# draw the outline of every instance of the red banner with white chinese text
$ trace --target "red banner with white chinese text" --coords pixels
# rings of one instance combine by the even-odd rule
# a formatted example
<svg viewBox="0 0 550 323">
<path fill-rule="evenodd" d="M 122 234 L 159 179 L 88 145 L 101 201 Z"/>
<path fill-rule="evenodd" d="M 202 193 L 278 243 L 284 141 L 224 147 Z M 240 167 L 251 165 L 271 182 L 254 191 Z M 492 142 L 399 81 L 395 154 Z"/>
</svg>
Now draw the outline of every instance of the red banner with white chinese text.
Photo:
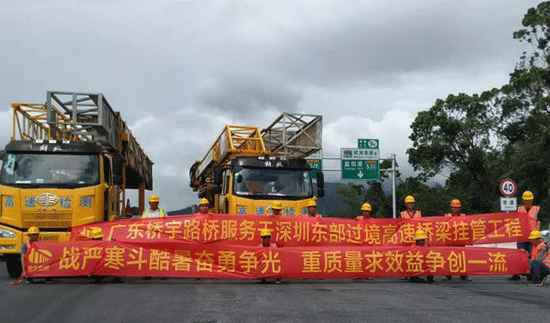
<svg viewBox="0 0 550 323">
<path fill-rule="evenodd" d="M 427 233 L 430 246 L 458 246 L 495 243 L 526 241 L 530 231 L 529 221 L 527 213 L 512 212 L 474 215 L 455 217 L 431 217 L 408 219 L 372 219 L 364 220 L 333 218 L 320 218 L 254 215 L 203 215 L 173 216 L 162 218 L 130 219 L 72 227 L 71 240 L 87 240 L 92 228 L 99 227 L 103 230 L 105 239 L 123 242 L 169 242 L 178 241 L 203 244 L 223 242 L 233 245 L 256 245 L 260 240 L 259 236 L 261 229 L 271 229 L 271 240 L 284 247 L 308 246 L 395 246 L 412 244 L 415 230 L 422 229 Z"/>
<path fill-rule="evenodd" d="M 528 267 L 527 255 L 523 250 L 509 249 L 462 247 L 437 247 L 397 246 L 375 247 L 306 247 L 286 248 L 213 244 L 206 245 L 176 241 L 169 244 L 161 242 L 79 241 L 57 243 L 35 242 L 26 254 L 27 277 L 70 276 L 145 276 L 258 279 L 263 278 L 343 278 L 408 276 L 479 275 L 501 275 L 526 273 Z"/>
</svg>

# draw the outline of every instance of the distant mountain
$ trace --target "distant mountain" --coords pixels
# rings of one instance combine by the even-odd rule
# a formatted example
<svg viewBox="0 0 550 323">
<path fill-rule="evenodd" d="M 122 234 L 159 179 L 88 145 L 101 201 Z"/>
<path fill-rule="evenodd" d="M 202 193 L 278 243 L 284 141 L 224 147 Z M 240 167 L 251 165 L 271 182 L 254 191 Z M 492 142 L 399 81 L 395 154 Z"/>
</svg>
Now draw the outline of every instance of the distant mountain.
<svg viewBox="0 0 550 323">
<path fill-rule="evenodd" d="M 195 213 L 193 211 L 193 207 L 191 206 L 178 210 L 172 211 L 167 212 L 168 215 L 178 215 L 191 214 Z"/>
<path fill-rule="evenodd" d="M 325 216 L 329 215 L 337 208 L 347 208 L 348 206 L 342 199 L 340 195 L 337 191 L 337 187 L 345 184 L 336 182 L 325 182 L 325 196 L 317 200 L 317 205 L 318 205 L 317 209 L 319 213 Z"/>
</svg>

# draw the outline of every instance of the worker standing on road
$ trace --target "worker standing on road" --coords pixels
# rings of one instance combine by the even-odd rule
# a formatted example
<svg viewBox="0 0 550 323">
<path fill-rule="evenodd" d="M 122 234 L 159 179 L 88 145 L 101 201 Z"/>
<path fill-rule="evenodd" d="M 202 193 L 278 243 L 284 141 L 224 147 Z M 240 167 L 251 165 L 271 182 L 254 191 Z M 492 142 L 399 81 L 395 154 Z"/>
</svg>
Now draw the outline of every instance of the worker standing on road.
<svg viewBox="0 0 550 323">
<path fill-rule="evenodd" d="M 26 274 L 25 265 L 25 256 L 27 251 L 31 248 L 32 244 L 38 241 L 39 241 L 39 236 L 40 232 L 38 228 L 34 226 L 29 228 L 27 232 L 29 239 L 29 241 L 22 244 L 20 252 L 21 256 L 22 276 L 26 278 L 26 282 L 28 283 L 32 283 L 34 279 L 30 278 L 27 278 Z"/>
<path fill-rule="evenodd" d="M 142 218 L 164 217 L 166 217 L 166 212 L 161 208 L 159 208 L 159 197 L 155 194 L 154 194 L 149 197 L 149 203 L 150 207 L 147 211 L 146 209 L 142 215 Z"/>
<path fill-rule="evenodd" d="M 454 217 L 465 216 L 465 214 L 461 213 L 460 212 L 461 206 L 461 202 L 457 199 L 452 199 L 450 203 L 451 213 L 448 213 L 443 216 L 448 217 Z M 461 274 L 460 279 L 466 281 L 472 281 L 472 279 L 467 275 L 462 275 Z M 453 276 L 446 276 L 446 280 L 451 280 Z"/>
<path fill-rule="evenodd" d="M 373 220 L 372 219 L 371 215 L 372 209 L 372 208 L 370 204 L 368 203 L 364 203 L 361 208 L 361 215 L 356 217 L 356 219 L 363 221 Z M 365 277 L 365 279 L 369 280 L 373 280 L 373 278 L 371 277 Z M 359 278 L 354 278 L 357 279 L 361 279 Z"/>
<path fill-rule="evenodd" d="M 271 231 L 268 229 L 262 229 L 260 232 L 260 236 L 262 240 L 261 247 L 277 247 L 277 245 L 275 242 L 271 242 Z M 281 284 L 283 280 L 279 279 L 276 279 L 275 282 L 277 284 Z M 265 283 L 268 281 L 265 279 L 261 279 L 261 283 Z"/>
<path fill-rule="evenodd" d="M 531 257 L 529 261 L 529 270 L 528 274 L 532 275 L 532 282 L 528 284 L 528 286 L 537 287 L 543 286 L 544 281 L 550 273 L 550 255 L 547 244 L 541 240 L 542 236 L 541 232 L 537 230 L 532 230 L 528 238 L 533 247 Z"/>
<path fill-rule="evenodd" d="M 465 216 L 465 214 L 464 213 L 460 213 L 461 205 L 461 204 L 460 200 L 456 199 L 452 199 L 450 203 L 451 212 L 444 215 L 446 217 L 461 216 Z"/>
<path fill-rule="evenodd" d="M 527 190 L 522 195 L 524 205 L 519 207 L 517 211 L 520 212 L 527 213 L 529 216 L 529 221 L 531 230 L 535 230 L 540 231 L 540 222 L 542 216 L 540 212 L 540 206 L 533 205 L 534 196 L 532 192 Z M 526 251 L 531 258 L 531 254 L 533 246 L 529 241 L 524 242 L 517 242 L 517 249 L 522 249 Z M 514 275 L 507 279 L 513 281 L 520 280 L 520 275 Z"/>
<path fill-rule="evenodd" d="M 361 215 L 356 217 L 356 219 L 361 220 L 369 220 L 373 219 L 371 215 L 372 211 L 372 208 L 370 204 L 368 203 L 364 203 L 361 208 Z"/>
<path fill-rule="evenodd" d="M 210 203 L 207 198 L 202 198 L 199 203 L 199 214 L 210 214 L 209 210 L 210 208 Z"/>
<path fill-rule="evenodd" d="M 412 246 L 423 247 L 427 246 L 427 237 L 428 239 L 426 232 L 420 229 L 415 232 L 415 238 L 414 236 L 415 243 L 416 244 Z M 424 282 L 424 280 L 423 279 L 419 277 L 413 276 L 414 277 L 410 277 L 410 281 L 413 282 Z M 427 276 L 427 277 L 426 281 L 430 283 L 435 283 L 434 278 L 434 276 Z"/>
<path fill-rule="evenodd" d="M 34 243 L 39 241 L 40 230 L 35 226 L 33 226 L 28 229 L 27 233 L 29 238 L 29 241 L 22 244 L 20 251 L 21 256 L 22 276 L 26 278 L 26 282 L 28 283 L 32 283 L 34 279 L 30 278 L 27 278 L 27 275 L 25 267 L 25 257 L 27 253 L 27 251 L 31 248 Z M 50 277 L 45 278 L 46 283 L 50 283 L 52 282 L 52 278 Z"/>
<path fill-rule="evenodd" d="M 280 201 L 273 201 L 272 205 L 271 206 L 272 214 L 270 215 L 275 216 L 281 216 L 282 214 L 282 208 L 283 210 L 282 202 Z"/>
<path fill-rule="evenodd" d="M 415 210 L 415 200 L 413 196 L 412 195 L 408 195 L 405 199 L 405 203 L 406 209 L 405 211 L 401 212 L 401 218 L 420 218 L 421 216 L 421 211 L 417 210 Z"/>
<path fill-rule="evenodd" d="M 130 204 L 130 199 L 127 199 L 125 211 L 125 217 L 127 218 L 131 218 L 132 216 L 132 212 Z"/>
<path fill-rule="evenodd" d="M 317 208 L 316 202 L 313 200 L 311 200 L 307 205 L 308 214 L 307 215 L 308 217 L 321 218 L 322 218 L 322 215 L 317 213 L 316 210 L 316 206 Z"/>
</svg>

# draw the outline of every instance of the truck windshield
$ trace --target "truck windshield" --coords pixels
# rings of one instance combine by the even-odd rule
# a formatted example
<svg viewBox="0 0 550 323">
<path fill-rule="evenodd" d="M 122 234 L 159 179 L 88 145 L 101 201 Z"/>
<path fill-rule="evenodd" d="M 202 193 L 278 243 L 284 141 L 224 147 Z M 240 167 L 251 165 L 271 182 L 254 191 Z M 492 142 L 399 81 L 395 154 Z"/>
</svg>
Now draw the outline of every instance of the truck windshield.
<svg viewBox="0 0 550 323">
<path fill-rule="evenodd" d="M 313 196 L 312 182 L 309 170 L 268 169 L 254 168 L 243 168 L 234 174 L 234 194 L 238 196 L 249 196 L 247 197 L 259 196 L 263 197 L 267 196 L 293 198 L 307 198 Z"/>
<path fill-rule="evenodd" d="M 84 186 L 95 185 L 99 183 L 99 160 L 98 155 L 75 155 L 53 154 L 11 154 L 7 153 L 4 159 L 2 169 L 2 176 L 1 180 L 2 184 L 9 185 L 53 186 Z"/>
</svg>

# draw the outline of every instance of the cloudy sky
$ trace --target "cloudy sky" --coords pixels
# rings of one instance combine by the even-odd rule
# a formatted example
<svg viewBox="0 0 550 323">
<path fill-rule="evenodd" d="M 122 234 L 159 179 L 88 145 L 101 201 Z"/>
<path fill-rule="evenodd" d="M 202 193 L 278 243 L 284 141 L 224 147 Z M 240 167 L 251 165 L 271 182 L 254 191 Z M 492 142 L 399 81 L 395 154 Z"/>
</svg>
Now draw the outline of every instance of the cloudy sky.
<svg viewBox="0 0 550 323">
<path fill-rule="evenodd" d="M 11 102 L 44 102 L 48 90 L 103 93 L 115 110 L 120 111 L 144 150 L 154 162 L 154 192 L 160 195 L 162 207 L 168 210 L 180 209 L 196 202 L 196 195 L 189 187 L 189 168 L 195 160 L 201 159 L 226 124 L 267 127 L 282 111 L 323 115 L 323 156 L 338 157 L 341 147 L 356 147 L 357 138 L 379 138 L 382 158 L 396 153 L 401 172 L 412 175 L 405 152 L 410 146 L 410 125 L 419 111 L 429 109 L 436 99 L 462 92 L 472 94 L 503 85 L 527 45 L 512 39 L 512 32 L 521 28 L 521 19 L 528 8 L 536 6 L 540 1 L 461 0 L 457 1 L 418 0 L 312 1 L 246 1 L 80 0 L 64 1 L 0 1 L 0 142 L 7 143 L 11 132 Z M 326 177 L 338 179 L 339 173 L 329 173 Z"/>
</svg>

